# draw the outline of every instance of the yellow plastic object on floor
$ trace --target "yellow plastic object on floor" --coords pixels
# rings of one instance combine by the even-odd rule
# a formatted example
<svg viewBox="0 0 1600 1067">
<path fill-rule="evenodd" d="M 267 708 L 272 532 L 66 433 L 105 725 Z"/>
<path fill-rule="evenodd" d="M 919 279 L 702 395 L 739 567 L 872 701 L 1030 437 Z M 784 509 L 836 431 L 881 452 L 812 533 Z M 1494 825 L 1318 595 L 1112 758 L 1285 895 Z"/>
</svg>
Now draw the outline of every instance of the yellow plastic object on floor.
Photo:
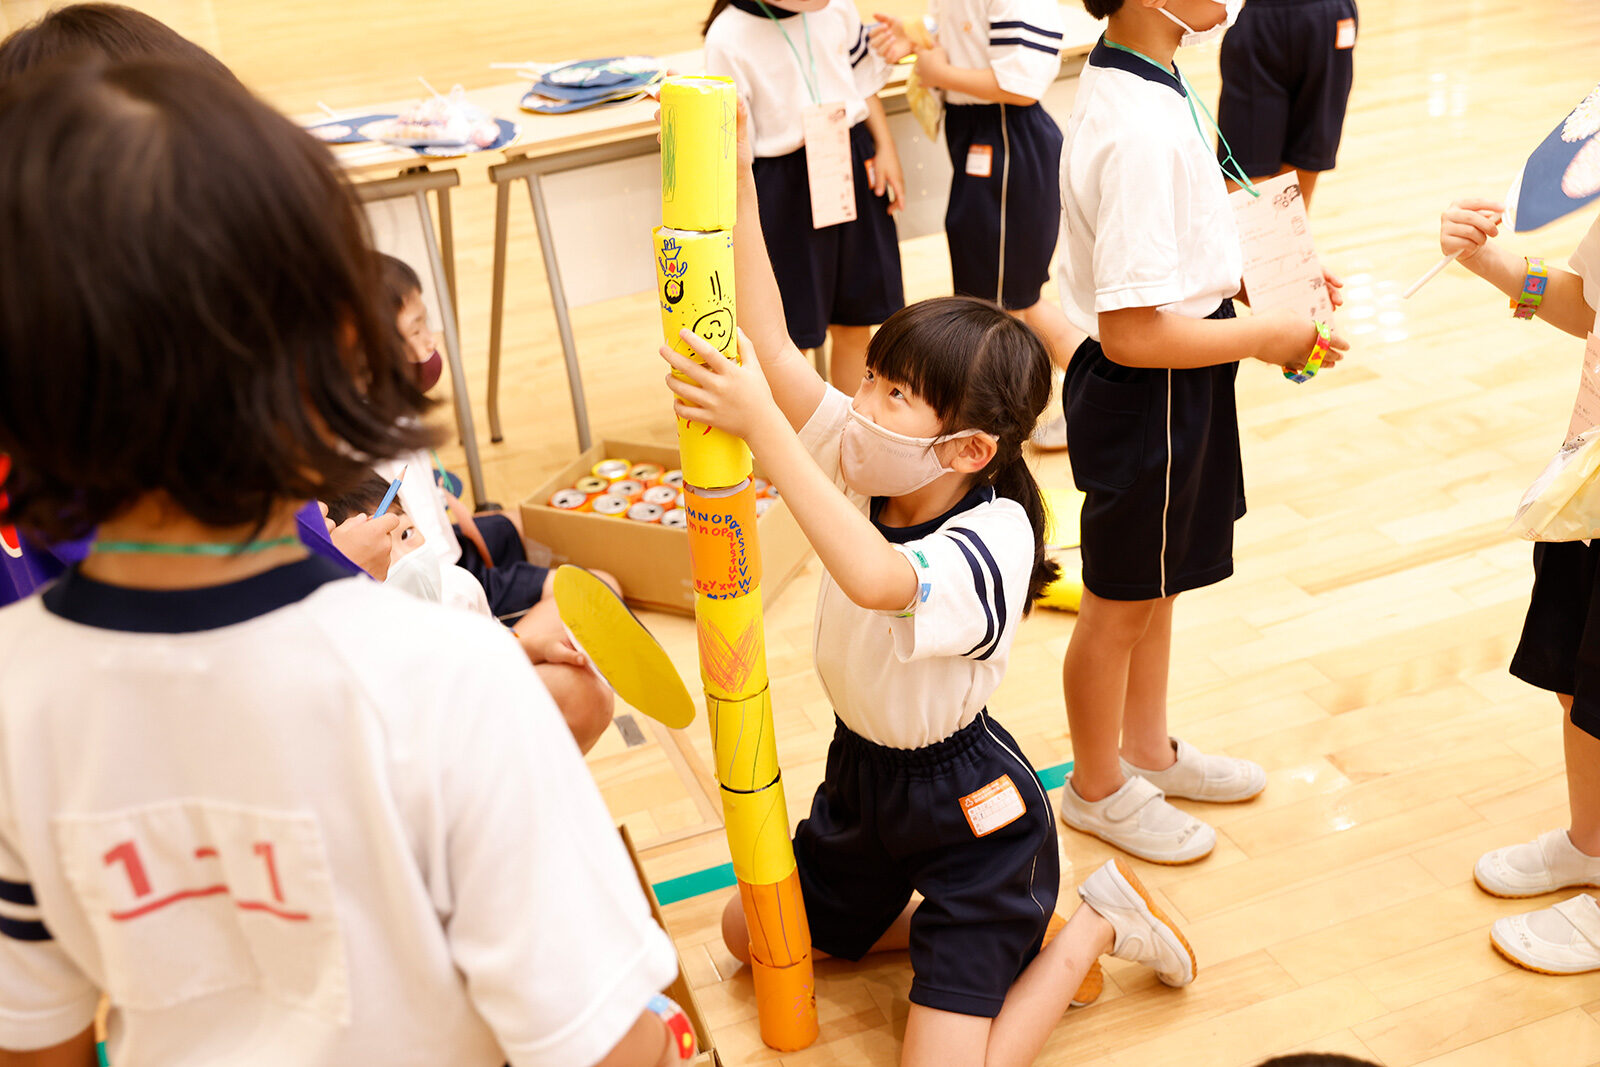
<svg viewBox="0 0 1600 1067">
<path fill-rule="evenodd" d="M 644 714 L 675 730 L 685 728 L 693 721 L 696 709 L 685 685 L 664 650 L 611 587 L 585 569 L 569 564 L 556 569 L 554 592 L 560 617 L 603 677 L 622 700 Z"/>
<path fill-rule="evenodd" d="M 1081 573 L 1081 564 L 1076 561 L 1075 554 L 1073 559 L 1056 559 L 1062 570 L 1061 575 L 1043 590 L 1037 604 L 1042 607 L 1057 610 L 1076 613 L 1080 610 L 1083 596 L 1083 587 Z"/>
<path fill-rule="evenodd" d="M 1043 492 L 1047 516 L 1045 542 L 1047 548 L 1075 548 L 1081 544 L 1080 521 L 1085 495 L 1076 489 L 1048 489 Z"/>
</svg>

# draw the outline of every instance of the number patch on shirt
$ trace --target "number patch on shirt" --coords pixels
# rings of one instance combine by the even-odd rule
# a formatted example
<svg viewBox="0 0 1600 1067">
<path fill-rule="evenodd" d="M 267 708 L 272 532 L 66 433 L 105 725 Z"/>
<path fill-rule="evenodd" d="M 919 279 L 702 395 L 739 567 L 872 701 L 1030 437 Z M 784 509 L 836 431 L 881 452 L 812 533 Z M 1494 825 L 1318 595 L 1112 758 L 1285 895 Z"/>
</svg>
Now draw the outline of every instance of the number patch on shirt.
<svg viewBox="0 0 1600 1067">
<path fill-rule="evenodd" d="M 315 815 L 244 807 L 190 799 L 95 815 L 59 815 L 53 828 L 67 878 L 93 929 L 103 956 L 108 992 L 117 1003 L 136 1010 L 158 1010 L 231 989 L 250 989 L 346 1026 L 350 1017 L 346 959 L 320 827 Z"/>
<path fill-rule="evenodd" d="M 970 146 L 966 162 L 965 171 L 966 175 L 986 178 L 992 176 L 993 162 L 993 146 L 984 144 L 976 144 Z"/>
<path fill-rule="evenodd" d="M 983 837 L 1010 824 L 1024 814 L 1025 806 L 1018 791 L 1009 775 L 1002 776 L 960 800 L 960 805 L 975 836 Z"/>
<path fill-rule="evenodd" d="M 1352 18 L 1347 18 L 1337 21 L 1336 50 L 1348 50 L 1354 48 L 1356 41 L 1356 21 Z"/>
</svg>

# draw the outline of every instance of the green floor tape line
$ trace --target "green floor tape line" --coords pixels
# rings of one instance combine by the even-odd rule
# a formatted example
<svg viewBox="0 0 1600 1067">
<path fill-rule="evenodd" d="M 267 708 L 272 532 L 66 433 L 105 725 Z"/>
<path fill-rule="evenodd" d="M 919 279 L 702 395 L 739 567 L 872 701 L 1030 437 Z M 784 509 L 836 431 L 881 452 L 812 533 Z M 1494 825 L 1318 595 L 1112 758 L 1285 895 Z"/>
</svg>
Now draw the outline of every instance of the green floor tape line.
<svg viewBox="0 0 1600 1067">
<path fill-rule="evenodd" d="M 736 881 L 732 864 L 727 863 L 656 883 L 652 887 L 661 906 L 665 906 L 705 894 L 735 887 Z M 1062 788 L 1074 765 L 1070 761 L 1037 771 L 1037 777 L 1047 792 Z"/>
</svg>

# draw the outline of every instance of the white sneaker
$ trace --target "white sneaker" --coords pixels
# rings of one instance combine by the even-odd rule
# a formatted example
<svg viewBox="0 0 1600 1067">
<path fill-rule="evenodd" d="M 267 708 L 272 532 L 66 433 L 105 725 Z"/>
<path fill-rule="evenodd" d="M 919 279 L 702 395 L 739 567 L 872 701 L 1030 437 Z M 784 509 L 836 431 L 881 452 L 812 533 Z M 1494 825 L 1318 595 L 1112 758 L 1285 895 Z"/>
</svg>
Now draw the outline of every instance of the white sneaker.
<svg viewBox="0 0 1600 1067">
<path fill-rule="evenodd" d="M 1193 981 L 1198 969 L 1192 948 L 1173 922 L 1155 905 L 1146 889 L 1122 859 L 1113 859 L 1091 874 L 1078 888 L 1082 900 L 1112 926 L 1115 933 L 1112 956 L 1151 967 L 1162 982 L 1170 986 L 1181 987 Z"/>
<path fill-rule="evenodd" d="M 1514 964 L 1536 972 L 1555 975 L 1568 975 L 1600 970 L 1600 905 L 1589 895 L 1581 894 L 1549 908 L 1496 920 L 1491 929 L 1492 946 Z"/>
<path fill-rule="evenodd" d="M 1045 452 L 1059 452 L 1067 449 L 1066 422 L 1064 415 L 1057 413 L 1054 418 L 1042 419 L 1036 425 L 1030 436 L 1030 442 L 1035 449 Z"/>
<path fill-rule="evenodd" d="M 1077 793 L 1070 777 L 1061 792 L 1060 819 L 1069 827 L 1092 835 L 1139 858 L 1158 864 L 1180 865 L 1194 862 L 1210 854 L 1216 845 L 1215 829 L 1166 802 L 1162 791 L 1145 778 L 1136 775 L 1129 777 L 1115 793 L 1097 802 L 1086 801 Z"/>
<path fill-rule="evenodd" d="M 1166 770 L 1154 771 L 1135 766 L 1124 759 L 1121 763 L 1124 773 L 1148 779 L 1170 797 L 1215 803 L 1233 803 L 1252 799 L 1263 791 L 1267 782 L 1265 769 L 1252 761 L 1217 755 L 1206 755 L 1180 739 L 1172 738 L 1177 760 Z"/>
<path fill-rule="evenodd" d="M 1600 887 L 1600 858 L 1588 856 L 1573 845 L 1567 831 L 1558 829 L 1541 834 L 1535 841 L 1506 847 L 1486 853 L 1476 863 L 1474 873 L 1475 882 L 1485 893 L 1502 898 L 1522 898 L 1540 895 L 1568 888 Z"/>
</svg>

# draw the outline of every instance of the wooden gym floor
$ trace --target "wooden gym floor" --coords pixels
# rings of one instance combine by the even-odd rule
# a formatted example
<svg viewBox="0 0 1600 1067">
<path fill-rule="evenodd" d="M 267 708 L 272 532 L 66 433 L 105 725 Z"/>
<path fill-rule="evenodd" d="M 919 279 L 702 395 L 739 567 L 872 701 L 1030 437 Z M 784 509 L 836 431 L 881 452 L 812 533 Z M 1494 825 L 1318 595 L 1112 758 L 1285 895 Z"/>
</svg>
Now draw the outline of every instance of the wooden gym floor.
<svg viewBox="0 0 1600 1067">
<path fill-rule="evenodd" d="M 1202 811 L 1221 831 L 1217 853 L 1190 869 L 1139 868 L 1167 909 L 1184 923 L 1202 962 L 1198 982 L 1181 992 L 1113 962 L 1102 1002 L 1064 1018 L 1039 1062 L 1098 1067 L 1245 1065 L 1290 1049 L 1337 1050 L 1397 1067 L 1600 1063 L 1600 975 L 1560 979 L 1519 972 L 1490 951 L 1488 924 L 1528 905 L 1493 900 L 1473 888 L 1470 865 L 1480 852 L 1564 824 L 1566 809 L 1557 705 L 1505 674 L 1530 587 L 1529 548 L 1502 533 L 1517 500 L 1560 441 L 1575 390 L 1581 345 L 1542 326 L 1512 322 L 1503 300 L 1457 267 L 1406 303 L 1398 292 L 1437 257 L 1436 215 L 1453 196 L 1502 193 L 1523 157 L 1595 82 L 1600 5 L 1572 0 L 1363 0 L 1356 82 L 1339 169 L 1318 188 L 1313 222 L 1325 260 L 1349 282 L 1341 325 L 1356 347 L 1345 367 L 1298 389 L 1259 365 L 1243 369 L 1239 390 L 1250 512 L 1238 527 L 1236 577 L 1185 597 L 1177 616 L 1171 710 L 1176 732 L 1200 745 L 1259 760 L 1270 770 L 1269 790 L 1253 804 Z M 487 63 L 695 48 L 704 0 L 537 0 L 406 4 L 155 0 L 139 4 L 212 49 L 263 95 L 292 113 L 412 94 L 416 75 L 477 87 L 503 80 Z M 505 444 L 482 442 L 492 497 L 515 501 L 570 457 L 574 445 L 563 374 L 528 211 L 513 208 Z M 642 842 L 649 876 L 658 881 L 727 861 L 720 834 L 706 829 L 709 746 L 698 722 L 674 744 L 654 730 L 632 749 L 612 730 L 590 761 L 614 811 Z M 647 294 L 576 312 L 596 434 L 671 441 L 670 413 L 654 354 L 659 322 Z M 791 816 L 803 815 L 820 774 L 832 716 L 811 671 L 809 635 L 818 570 L 814 561 L 768 612 L 769 653 Z M 784 1065 L 894 1063 L 910 975 L 905 956 L 819 967 L 820 1042 Z M 750 980 L 719 944 L 720 892 L 665 909 L 728 1066 L 780 1060 L 758 1040 Z M 1073 617 L 1040 611 L 1022 630 L 993 709 L 1041 768 L 1071 759 L 1058 675 Z M 467 164 L 456 200 L 464 346 L 481 425 L 493 196 L 480 167 Z M 908 297 L 947 292 L 946 252 L 938 236 L 904 244 Z M 1510 244 L 1565 260 L 1594 210 Z M 1063 830 L 1065 893 L 1109 854 L 1104 846 Z M 695 677 L 693 629 L 683 618 L 648 618 L 688 679 Z M 1203 95 L 1215 100 L 1215 49 L 1190 57 L 1186 68 Z M 31 0 L 0 0 L 2 20 L 15 27 L 44 8 Z M 1064 459 L 1039 462 L 1045 485 L 1070 484 Z M 882 8 L 910 14 L 918 0 L 883 0 Z"/>
</svg>

